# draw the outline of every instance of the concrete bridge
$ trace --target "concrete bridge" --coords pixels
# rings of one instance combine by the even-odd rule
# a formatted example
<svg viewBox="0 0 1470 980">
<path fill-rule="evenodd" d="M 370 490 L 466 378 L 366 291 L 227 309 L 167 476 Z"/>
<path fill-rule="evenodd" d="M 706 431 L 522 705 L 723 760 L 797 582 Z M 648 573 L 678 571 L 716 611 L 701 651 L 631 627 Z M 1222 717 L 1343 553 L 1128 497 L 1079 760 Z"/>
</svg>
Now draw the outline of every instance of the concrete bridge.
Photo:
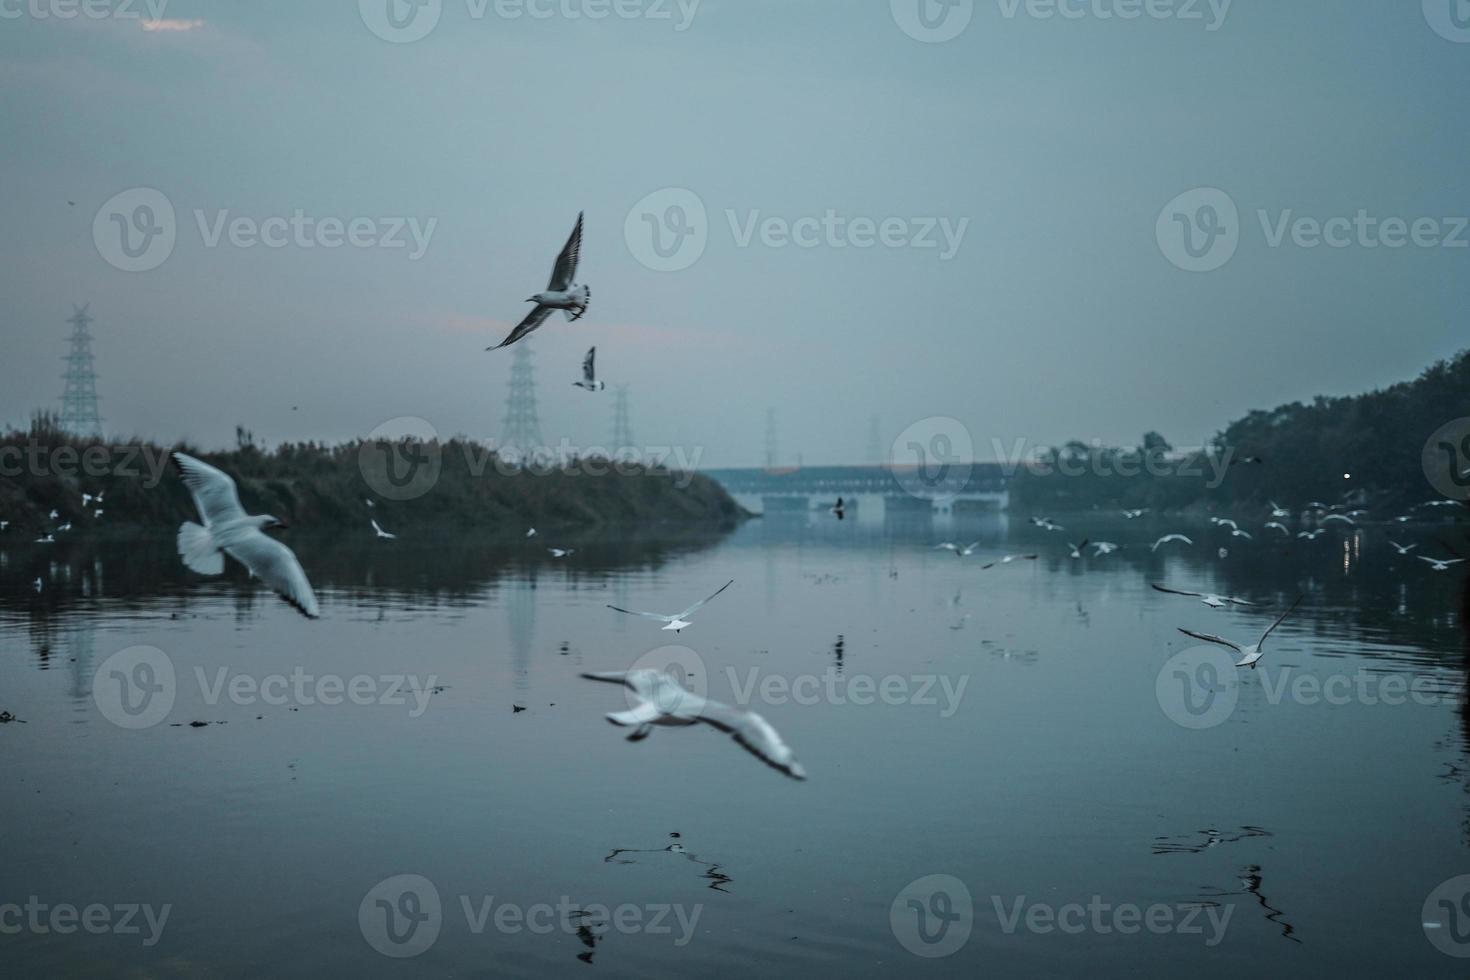
<svg viewBox="0 0 1470 980">
<path fill-rule="evenodd" d="M 816 498 L 830 502 L 838 496 L 878 495 L 884 498 L 886 510 L 921 510 L 932 506 L 926 489 L 937 485 L 953 495 L 955 509 L 1002 509 L 1007 505 L 1009 478 L 999 463 L 971 463 L 966 474 L 964 465 L 925 472 L 913 466 L 858 465 L 854 466 L 807 466 L 787 468 L 743 468 L 709 469 L 701 472 L 720 483 L 730 494 L 760 497 L 769 502 L 767 510 L 806 509 L 801 498 Z"/>
</svg>

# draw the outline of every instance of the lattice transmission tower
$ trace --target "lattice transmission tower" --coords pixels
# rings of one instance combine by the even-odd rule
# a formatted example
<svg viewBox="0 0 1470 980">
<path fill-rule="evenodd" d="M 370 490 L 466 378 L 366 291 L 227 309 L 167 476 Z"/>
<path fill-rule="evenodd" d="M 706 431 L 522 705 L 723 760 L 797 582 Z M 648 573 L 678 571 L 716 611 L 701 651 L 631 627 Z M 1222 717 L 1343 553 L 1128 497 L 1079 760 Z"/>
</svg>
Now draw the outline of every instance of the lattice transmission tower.
<svg viewBox="0 0 1470 980">
<path fill-rule="evenodd" d="M 631 427 L 628 392 L 629 386 L 621 383 L 615 390 L 615 397 L 612 427 L 611 450 L 615 453 L 624 453 L 636 448 Z"/>
<path fill-rule="evenodd" d="M 61 427 L 77 435 L 101 437 L 102 431 L 96 387 L 96 376 L 89 327 L 93 321 L 88 312 L 88 305 L 74 308 L 74 315 L 66 321 L 74 328 L 69 338 L 70 350 L 65 359 L 68 368 L 62 376 L 66 384 L 62 395 Z"/>
<path fill-rule="evenodd" d="M 775 469 L 779 464 L 779 447 L 777 437 L 776 412 L 774 408 L 768 408 L 767 412 L 765 436 L 765 450 L 766 468 Z"/>
<path fill-rule="evenodd" d="M 532 354 L 528 344 L 523 342 L 516 346 L 511 369 L 510 390 L 507 400 L 506 412 L 500 445 L 502 449 L 512 448 L 524 455 L 544 448 L 537 411 L 534 372 L 531 361 Z"/>
</svg>

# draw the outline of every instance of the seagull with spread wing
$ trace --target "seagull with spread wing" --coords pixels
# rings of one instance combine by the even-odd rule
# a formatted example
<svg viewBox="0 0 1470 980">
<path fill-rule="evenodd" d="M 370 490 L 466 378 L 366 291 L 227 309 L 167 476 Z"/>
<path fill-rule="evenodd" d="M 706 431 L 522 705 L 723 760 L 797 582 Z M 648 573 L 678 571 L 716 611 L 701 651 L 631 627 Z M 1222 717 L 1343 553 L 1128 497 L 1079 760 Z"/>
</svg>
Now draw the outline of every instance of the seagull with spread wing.
<svg viewBox="0 0 1470 980">
<path fill-rule="evenodd" d="M 1236 667 L 1249 667 L 1254 668 L 1263 655 L 1263 644 L 1269 636 L 1291 613 L 1303 601 L 1301 596 L 1267 629 L 1255 644 L 1244 646 L 1215 635 L 1199 633 L 1180 628 L 1180 632 L 1199 640 L 1223 646 L 1242 654 L 1242 659 L 1236 663 Z"/>
<path fill-rule="evenodd" d="M 660 629 L 678 632 L 693 624 L 685 619 L 728 588 L 734 582 L 731 580 L 711 595 L 676 614 L 668 615 L 652 612 L 647 612 L 623 609 L 609 604 L 608 608 L 623 613 L 660 621 L 666 624 Z"/>
<path fill-rule="evenodd" d="M 1463 562 L 1466 559 L 1437 559 L 1426 556 L 1416 556 L 1422 561 L 1429 563 L 1435 572 L 1443 572 L 1448 570 L 1452 566 Z"/>
<path fill-rule="evenodd" d="M 220 575 L 224 569 L 224 555 L 228 554 L 309 618 L 319 618 L 319 607 L 311 586 L 298 560 L 290 548 L 265 534 L 265 529 L 285 526 L 284 522 L 270 515 L 247 515 L 240 502 L 234 480 L 219 469 L 181 452 L 173 452 L 172 459 L 190 492 L 203 523 L 183 522 L 177 536 L 178 552 L 187 567 L 202 575 Z"/>
<path fill-rule="evenodd" d="M 798 780 L 806 779 L 806 772 L 777 731 L 760 714 L 712 701 L 687 689 L 666 672 L 649 669 L 636 669 L 625 672 L 583 673 L 583 678 L 623 684 L 630 690 L 636 703 L 630 710 L 609 713 L 606 718 L 615 725 L 635 728 L 628 740 L 637 742 L 652 733 L 653 726 L 680 727 L 702 722 L 731 734 L 740 745 L 774 768 Z"/>
<path fill-rule="evenodd" d="M 594 345 L 585 355 L 582 365 L 583 380 L 572 383 L 576 386 L 590 392 L 602 391 L 606 388 L 605 382 L 596 379 L 595 364 L 596 348 Z"/>
<path fill-rule="evenodd" d="M 380 539 L 385 539 L 389 540 L 396 539 L 397 535 L 393 533 L 385 531 L 378 523 L 375 519 L 370 518 L 370 524 L 375 532 L 375 536 Z"/>
<path fill-rule="evenodd" d="M 1155 552 L 1163 545 L 1172 542 L 1177 541 L 1192 545 L 1193 543 L 1192 539 L 1182 534 L 1174 533 L 1159 538 L 1151 547 L 1151 551 Z"/>
<path fill-rule="evenodd" d="M 580 212 L 575 227 L 554 265 L 547 289 L 532 296 L 526 301 L 537 304 L 500 344 L 487 350 L 499 349 L 515 343 L 540 327 L 554 310 L 561 309 L 569 321 L 575 321 L 584 314 L 590 299 L 590 291 L 586 285 L 576 286 L 574 280 L 579 258 L 583 229 L 583 216 Z"/>
<path fill-rule="evenodd" d="M 1231 596 L 1218 594 L 1193 592 L 1174 589 L 1150 582 L 1152 588 L 1162 593 L 1198 598 L 1206 605 L 1212 608 L 1222 608 L 1228 605 L 1253 606 L 1257 603 Z"/>
</svg>

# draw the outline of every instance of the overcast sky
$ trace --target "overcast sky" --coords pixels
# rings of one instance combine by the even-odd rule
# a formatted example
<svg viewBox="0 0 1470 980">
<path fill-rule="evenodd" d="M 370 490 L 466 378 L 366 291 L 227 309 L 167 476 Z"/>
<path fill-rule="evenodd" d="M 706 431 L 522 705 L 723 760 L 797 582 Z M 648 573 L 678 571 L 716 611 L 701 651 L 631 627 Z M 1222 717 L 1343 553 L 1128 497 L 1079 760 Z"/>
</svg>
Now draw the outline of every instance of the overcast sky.
<svg viewBox="0 0 1470 980">
<path fill-rule="evenodd" d="M 1147 428 L 1195 445 L 1248 409 L 1397 382 L 1465 345 L 1470 235 L 1454 218 L 1470 214 L 1470 40 L 1443 2 L 1307 0 L 1062 0 L 1067 17 L 1047 2 L 899 0 L 494 0 L 169 1 L 156 21 L 143 0 L 74 17 L 69 0 L 0 0 L 0 292 L 4 305 L 0 421 L 19 424 L 37 407 L 57 407 L 70 304 L 90 301 L 108 432 L 225 446 L 242 423 L 266 441 L 358 437 L 393 416 L 423 416 L 441 432 L 498 437 L 514 348 L 486 353 L 526 311 L 580 210 L 587 212 L 580 281 L 591 285 L 591 311 L 574 325 L 558 315 L 533 337 L 543 435 L 588 447 L 608 443 L 613 397 L 573 389 L 584 350 L 596 343 L 604 379 L 629 384 L 636 441 L 702 450 L 706 466 L 762 463 L 768 406 L 777 410 L 782 461 L 857 462 L 867 459 L 871 417 L 880 416 L 883 443 L 931 415 L 961 419 L 985 459 L 993 441 L 1135 443 Z M 175 215 L 139 210 L 139 187 L 158 192 Z M 1318 244 L 1304 217 L 1326 223 L 1337 246 Z"/>
</svg>

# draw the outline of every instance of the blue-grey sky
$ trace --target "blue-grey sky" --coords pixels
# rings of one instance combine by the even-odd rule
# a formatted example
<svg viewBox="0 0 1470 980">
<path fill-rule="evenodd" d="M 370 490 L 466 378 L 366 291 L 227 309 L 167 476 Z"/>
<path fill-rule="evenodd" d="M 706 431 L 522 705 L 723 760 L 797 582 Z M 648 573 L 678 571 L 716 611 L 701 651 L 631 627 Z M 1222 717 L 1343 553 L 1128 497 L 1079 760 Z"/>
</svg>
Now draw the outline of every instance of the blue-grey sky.
<svg viewBox="0 0 1470 980">
<path fill-rule="evenodd" d="M 589 315 L 570 325 L 558 315 L 534 336 L 543 434 L 583 447 L 607 444 L 612 398 L 572 389 L 583 351 L 596 343 L 605 380 L 630 383 L 636 440 L 702 451 L 706 466 L 761 463 L 767 407 L 776 408 L 784 461 L 863 461 L 874 414 L 885 442 L 929 415 L 961 419 L 985 459 L 993 442 L 1132 441 L 1154 427 L 1179 444 L 1196 444 L 1248 409 L 1401 381 L 1464 345 L 1470 235 L 1454 218 L 1470 214 L 1470 29 L 1453 18 L 1455 0 L 1386 3 L 1331 0 L 974 0 L 951 8 L 926 0 L 443 0 L 417 11 L 405 1 L 169 0 L 155 21 L 145 0 L 92 0 L 94 19 L 74 0 L 0 0 L 0 288 L 5 314 L 0 420 L 20 424 L 35 407 L 57 405 L 70 304 L 90 301 L 108 431 L 224 446 L 240 422 L 268 441 L 361 436 L 392 416 L 424 416 L 442 432 L 498 437 L 513 350 L 485 353 L 525 312 L 580 209 L 588 216 L 579 279 L 593 290 Z M 136 187 L 160 191 L 175 212 L 173 251 L 153 269 L 125 272 L 106 202 Z M 704 210 L 705 251 L 683 269 L 659 271 L 637 203 L 667 187 L 690 190 Z M 1209 218 L 1198 195 L 1164 206 L 1197 187 L 1220 189 L 1239 213 L 1200 272 L 1169 234 Z M 321 219 L 356 220 L 375 243 L 402 218 L 404 247 L 320 247 Z M 287 232 L 281 248 L 248 243 L 250 226 L 299 212 L 315 231 Z M 1375 223 L 1332 232 L 1343 247 L 1320 246 L 1299 219 L 1355 218 Z M 1382 220 L 1401 219 L 1420 241 L 1384 246 Z M 809 244 L 776 247 L 785 224 Z M 406 28 L 395 36 L 384 11 L 391 1 Z M 671 220 L 666 193 L 644 210 Z M 420 256 L 409 226 L 429 235 Z"/>
</svg>

